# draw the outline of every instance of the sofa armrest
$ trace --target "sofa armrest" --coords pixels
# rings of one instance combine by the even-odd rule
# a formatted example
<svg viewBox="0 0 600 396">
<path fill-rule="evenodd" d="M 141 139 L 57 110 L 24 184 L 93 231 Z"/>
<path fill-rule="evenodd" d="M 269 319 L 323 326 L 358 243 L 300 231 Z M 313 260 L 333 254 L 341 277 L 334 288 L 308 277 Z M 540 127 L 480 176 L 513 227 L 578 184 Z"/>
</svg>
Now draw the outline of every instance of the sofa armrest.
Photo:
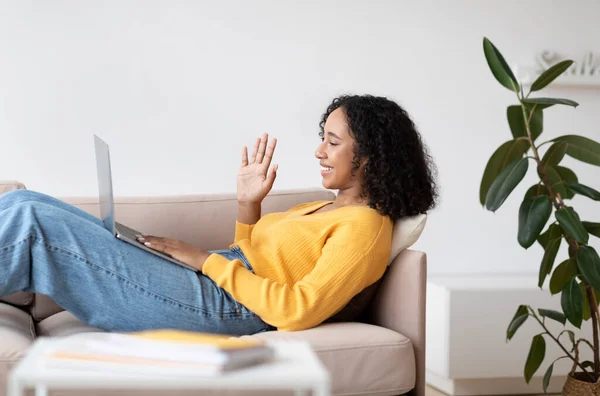
<svg viewBox="0 0 600 396">
<path fill-rule="evenodd" d="M 0 194 L 19 189 L 26 189 L 25 185 L 22 183 L 18 181 L 14 180 L 0 180 Z"/>
<path fill-rule="evenodd" d="M 409 338 L 413 344 L 416 368 L 416 380 L 415 387 L 410 393 L 415 396 L 425 396 L 425 322 L 427 266 L 427 258 L 425 252 L 405 249 L 393 260 L 386 272 L 379 289 L 369 308 L 369 314 L 368 319 L 370 323 L 393 330 Z"/>
</svg>

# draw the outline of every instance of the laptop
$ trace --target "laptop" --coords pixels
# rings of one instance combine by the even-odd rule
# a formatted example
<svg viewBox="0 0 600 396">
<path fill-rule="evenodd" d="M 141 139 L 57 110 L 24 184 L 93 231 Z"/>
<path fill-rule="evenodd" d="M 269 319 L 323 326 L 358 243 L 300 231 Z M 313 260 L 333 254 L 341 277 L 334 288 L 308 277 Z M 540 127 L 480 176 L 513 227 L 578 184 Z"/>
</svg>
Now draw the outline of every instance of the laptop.
<svg viewBox="0 0 600 396">
<path fill-rule="evenodd" d="M 108 145 L 101 139 L 94 134 L 95 151 L 96 157 L 99 196 L 101 219 L 106 229 L 111 232 L 114 236 L 123 241 L 169 261 L 173 263 L 194 271 L 199 272 L 197 268 L 182 262 L 169 255 L 149 248 L 142 243 L 136 240 L 136 236 L 142 233 L 115 221 L 113 192 L 109 149 Z"/>
</svg>

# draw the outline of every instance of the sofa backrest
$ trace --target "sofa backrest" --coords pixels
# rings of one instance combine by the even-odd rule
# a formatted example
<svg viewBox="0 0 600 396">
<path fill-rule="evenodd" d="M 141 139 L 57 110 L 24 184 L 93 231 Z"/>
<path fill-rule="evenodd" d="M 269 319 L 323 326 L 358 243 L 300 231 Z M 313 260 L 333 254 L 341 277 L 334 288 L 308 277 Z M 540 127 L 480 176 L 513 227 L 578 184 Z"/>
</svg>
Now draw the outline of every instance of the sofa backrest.
<svg viewBox="0 0 600 396">
<path fill-rule="evenodd" d="M 191 243 L 206 250 L 225 249 L 233 242 L 237 212 L 237 203 L 236 194 L 187 195 L 168 197 L 115 197 L 115 217 L 117 221 L 147 234 L 172 238 Z M 322 189 L 304 189 L 302 190 L 272 191 L 263 202 L 262 209 L 262 214 L 284 211 L 294 206 L 305 202 L 335 199 L 335 193 Z M 99 217 L 99 209 L 98 200 L 93 198 L 65 197 L 61 199 Z"/>
</svg>

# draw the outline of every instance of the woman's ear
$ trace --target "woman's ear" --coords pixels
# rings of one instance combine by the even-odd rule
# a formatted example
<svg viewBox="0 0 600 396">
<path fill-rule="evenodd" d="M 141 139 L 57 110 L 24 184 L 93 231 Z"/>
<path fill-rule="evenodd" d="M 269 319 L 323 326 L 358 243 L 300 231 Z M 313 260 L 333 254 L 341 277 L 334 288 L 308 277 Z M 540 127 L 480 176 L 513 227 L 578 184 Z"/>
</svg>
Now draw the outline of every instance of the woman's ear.
<svg viewBox="0 0 600 396">
<path fill-rule="evenodd" d="M 366 170 L 367 165 L 368 161 L 368 158 L 363 158 L 362 160 L 361 158 L 359 169 L 361 173 L 364 173 Z"/>
</svg>

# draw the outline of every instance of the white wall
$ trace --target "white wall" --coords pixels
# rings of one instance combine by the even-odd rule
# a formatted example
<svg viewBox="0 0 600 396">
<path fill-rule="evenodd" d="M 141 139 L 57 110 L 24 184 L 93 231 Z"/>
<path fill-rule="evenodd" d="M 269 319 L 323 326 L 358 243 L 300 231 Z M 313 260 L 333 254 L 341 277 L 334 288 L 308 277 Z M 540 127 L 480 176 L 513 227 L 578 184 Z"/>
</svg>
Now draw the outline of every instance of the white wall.
<svg viewBox="0 0 600 396">
<path fill-rule="evenodd" d="M 438 165 L 443 201 L 431 215 L 427 229 L 415 247 L 429 253 L 430 272 L 536 272 L 542 251 L 538 246 L 525 251 L 516 242 L 517 211 L 522 195 L 536 177 L 531 167 L 528 180 L 495 215 L 482 209 L 478 201 L 479 184 L 485 164 L 495 148 L 510 137 L 504 109 L 516 99 L 493 79 L 483 56 L 482 38 L 487 35 L 512 63 L 533 64 L 536 53 L 547 48 L 578 60 L 588 51 L 600 52 L 600 3 L 596 1 L 407 1 L 316 1 L 304 3 L 288 1 L 105 1 L 101 2 L 0 0 L 0 179 L 19 179 L 32 189 L 59 196 L 96 194 L 92 133 L 102 136 L 111 146 L 116 195 L 175 194 L 233 192 L 241 147 L 265 131 L 280 139 L 275 161 L 281 165 L 275 189 L 321 186 L 318 163 L 314 158 L 320 114 L 335 95 L 348 92 L 384 95 L 396 100 L 412 114 Z M 600 90 L 562 89 L 544 93 L 579 100 L 579 108 L 551 108 L 546 113 L 546 138 L 574 133 L 600 140 Z M 580 180 L 600 189 L 596 168 L 567 160 L 580 175 Z M 580 198 L 576 206 L 588 220 L 600 220 L 597 207 Z"/>
</svg>

